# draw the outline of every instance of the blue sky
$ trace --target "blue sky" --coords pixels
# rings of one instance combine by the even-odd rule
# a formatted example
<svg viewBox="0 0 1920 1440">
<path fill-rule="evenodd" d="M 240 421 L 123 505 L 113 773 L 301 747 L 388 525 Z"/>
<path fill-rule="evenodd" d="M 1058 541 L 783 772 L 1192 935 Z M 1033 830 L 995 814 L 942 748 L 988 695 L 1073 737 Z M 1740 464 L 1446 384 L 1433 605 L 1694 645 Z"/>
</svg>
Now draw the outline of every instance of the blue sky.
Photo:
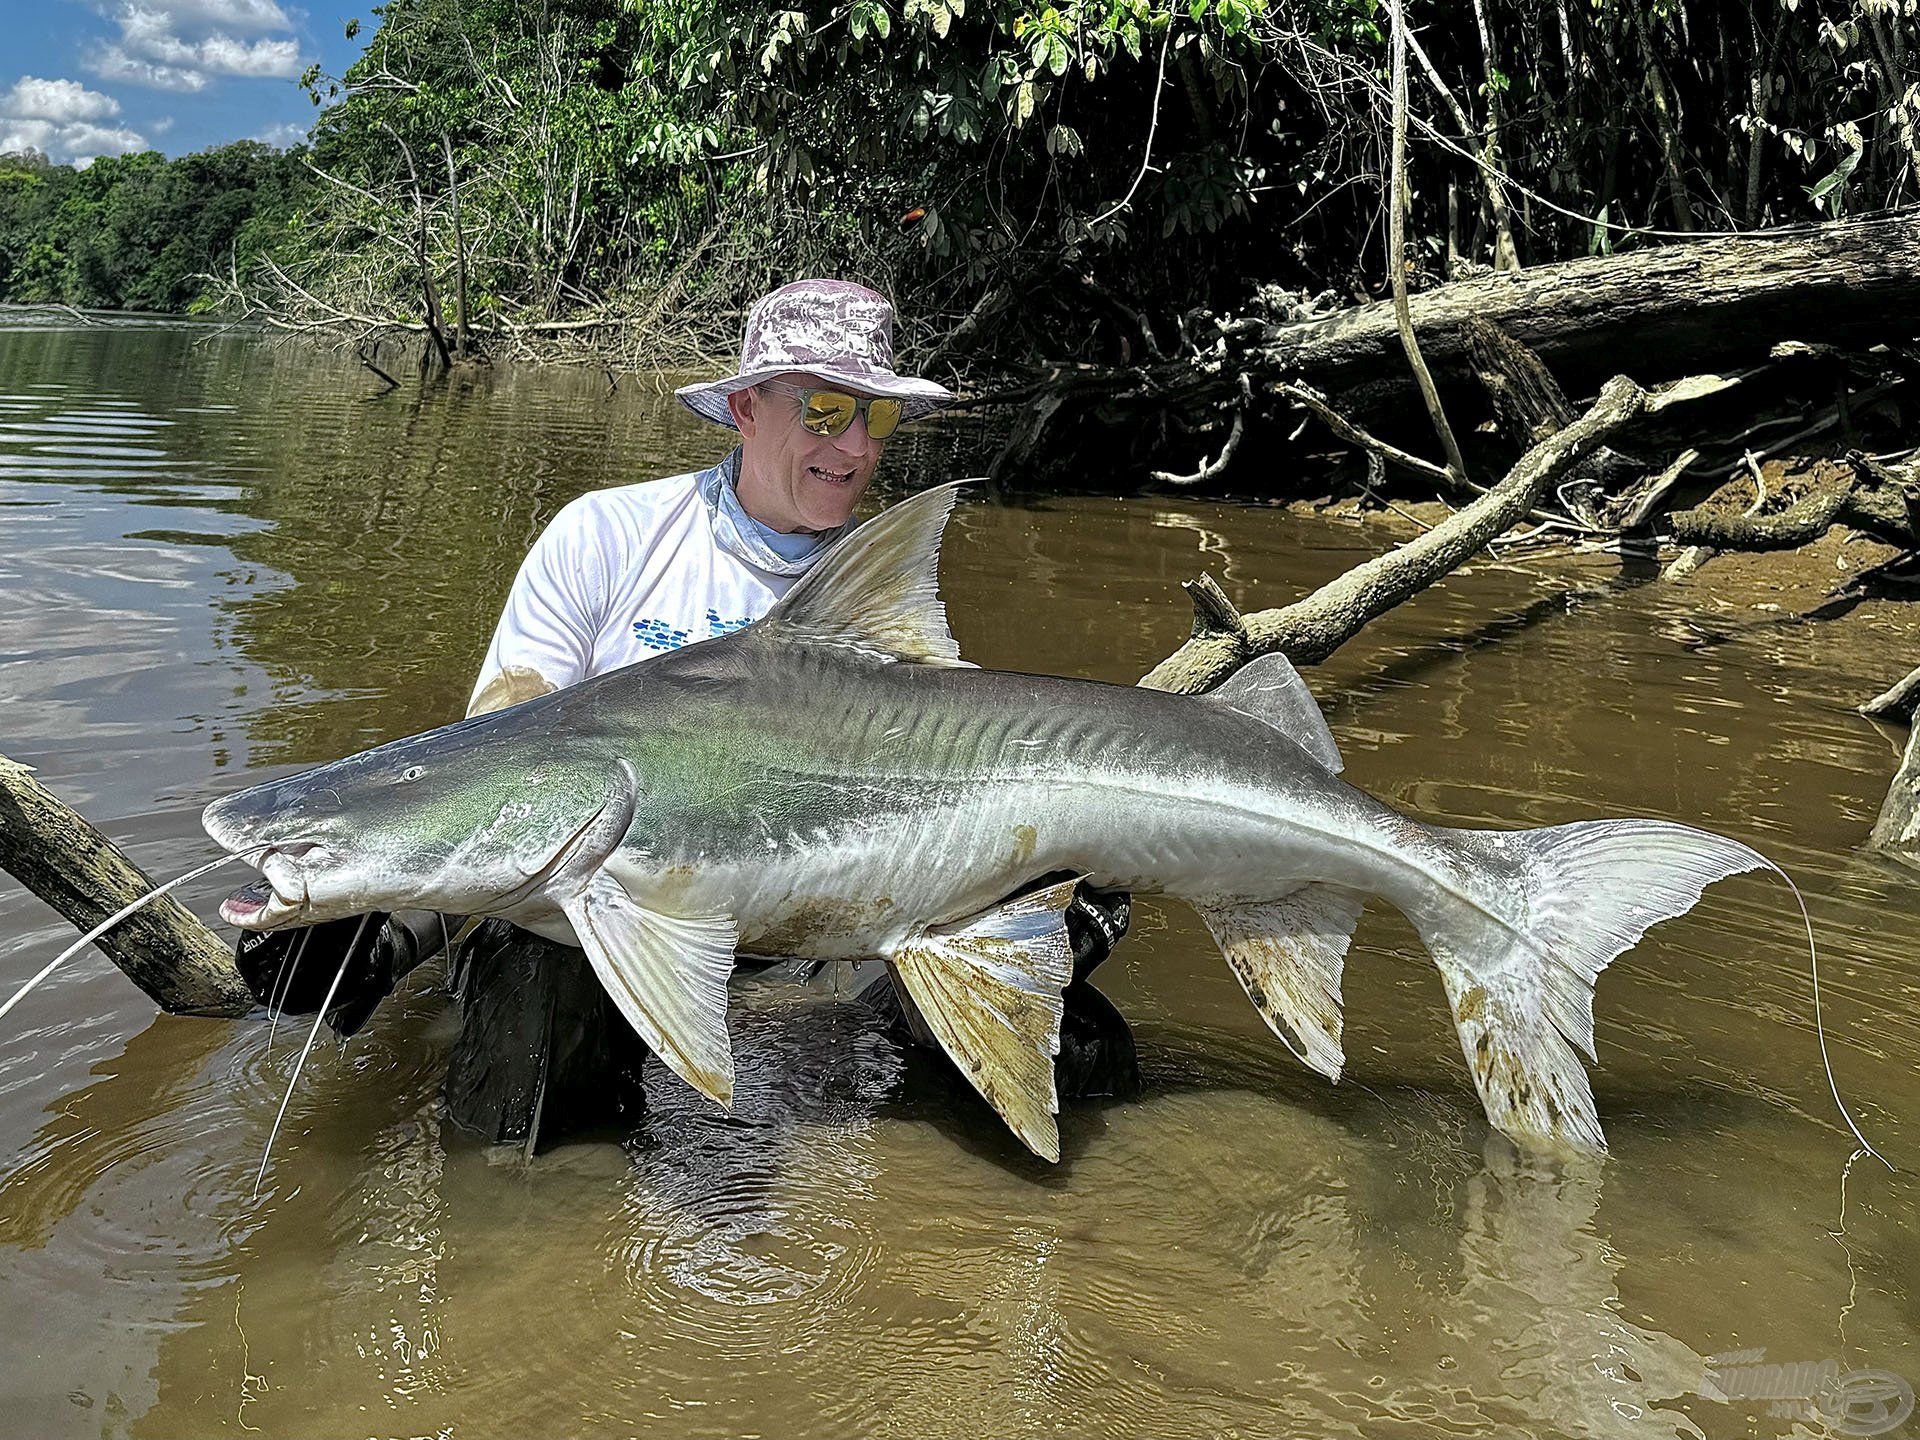
<svg viewBox="0 0 1920 1440">
<path fill-rule="evenodd" d="M 100 155 L 157 149 L 171 157 L 250 137 L 285 146 L 301 138 L 317 112 L 296 81 L 307 65 L 316 62 L 335 75 L 352 63 L 375 28 L 370 3 L 303 8 L 281 0 L 0 0 L 0 152 L 36 148 L 60 162 L 84 163 Z M 357 17 L 363 27 L 357 41 L 344 38 L 346 23 Z"/>
</svg>

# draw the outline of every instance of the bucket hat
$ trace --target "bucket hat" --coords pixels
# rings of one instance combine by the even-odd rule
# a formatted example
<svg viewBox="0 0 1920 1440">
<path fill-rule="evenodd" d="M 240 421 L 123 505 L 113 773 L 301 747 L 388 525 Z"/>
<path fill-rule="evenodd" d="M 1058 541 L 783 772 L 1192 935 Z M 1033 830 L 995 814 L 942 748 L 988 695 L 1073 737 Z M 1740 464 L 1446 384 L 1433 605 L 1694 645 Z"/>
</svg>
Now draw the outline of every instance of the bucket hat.
<svg viewBox="0 0 1920 1440">
<path fill-rule="evenodd" d="M 893 368 L 893 307 L 885 297 L 867 287 L 844 281 L 813 279 L 790 282 L 758 300 L 747 317 L 738 372 L 724 379 L 679 387 L 675 393 L 682 403 L 707 420 L 736 429 L 727 401 L 730 395 L 786 372 L 799 372 L 870 395 L 901 399 L 904 419 L 918 419 L 953 401 L 953 394 L 930 380 L 897 374 Z"/>
</svg>

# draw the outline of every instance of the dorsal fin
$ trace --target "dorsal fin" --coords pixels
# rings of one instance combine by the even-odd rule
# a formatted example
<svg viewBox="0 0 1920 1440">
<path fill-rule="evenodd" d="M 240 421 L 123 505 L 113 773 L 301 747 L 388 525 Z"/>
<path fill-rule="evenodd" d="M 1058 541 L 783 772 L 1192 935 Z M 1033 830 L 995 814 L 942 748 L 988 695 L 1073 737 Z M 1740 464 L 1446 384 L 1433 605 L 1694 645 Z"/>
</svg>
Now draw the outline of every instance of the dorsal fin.
<svg viewBox="0 0 1920 1440">
<path fill-rule="evenodd" d="M 933 487 L 885 510 L 837 543 L 751 630 L 767 638 L 844 646 L 885 659 L 954 667 L 964 666 L 937 592 L 937 567 L 942 534 L 964 480 Z"/>
<path fill-rule="evenodd" d="M 1248 662 L 1203 698 L 1228 706 L 1271 726 L 1336 775 L 1345 767 L 1334 737 L 1308 686 L 1284 654 L 1273 652 Z"/>
</svg>

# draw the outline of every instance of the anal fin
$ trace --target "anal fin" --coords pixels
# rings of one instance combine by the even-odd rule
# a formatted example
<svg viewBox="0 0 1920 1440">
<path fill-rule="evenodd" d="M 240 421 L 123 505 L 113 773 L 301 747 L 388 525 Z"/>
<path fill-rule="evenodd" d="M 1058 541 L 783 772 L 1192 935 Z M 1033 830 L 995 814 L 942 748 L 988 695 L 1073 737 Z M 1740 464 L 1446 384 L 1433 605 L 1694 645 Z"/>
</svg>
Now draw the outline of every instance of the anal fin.
<svg viewBox="0 0 1920 1440">
<path fill-rule="evenodd" d="M 730 1106 L 735 1076 L 726 1022 L 727 983 L 735 961 L 736 926 L 728 916 L 679 917 L 651 911 L 636 902 L 613 876 L 602 869 L 563 907 L 600 982 L 628 1022 L 671 1069 L 722 1106 Z"/>
<path fill-rule="evenodd" d="M 1332 884 L 1308 884 L 1275 901 L 1249 902 L 1226 899 L 1193 902 L 1262 1018 L 1300 1061 L 1337 1082 L 1345 1061 L 1341 1045 L 1341 980 L 1344 959 L 1366 897 Z"/>
<path fill-rule="evenodd" d="M 1033 1152 L 1052 1162 L 1060 1155 L 1053 1059 L 1059 1049 L 1064 990 L 1072 976 L 1072 952 L 1062 919 L 1078 878 L 1022 895 L 957 924 L 930 928 L 913 936 L 886 958 L 928 1030 L 979 1092 Z"/>
</svg>

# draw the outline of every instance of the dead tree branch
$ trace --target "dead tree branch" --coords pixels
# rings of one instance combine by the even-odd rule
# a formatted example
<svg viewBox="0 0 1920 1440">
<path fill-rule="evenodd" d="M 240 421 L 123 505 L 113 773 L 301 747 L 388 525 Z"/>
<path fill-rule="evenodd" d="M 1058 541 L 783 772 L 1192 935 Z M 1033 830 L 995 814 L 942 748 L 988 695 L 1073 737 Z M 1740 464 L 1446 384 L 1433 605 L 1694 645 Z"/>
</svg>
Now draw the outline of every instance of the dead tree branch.
<svg viewBox="0 0 1920 1440">
<path fill-rule="evenodd" d="M 381 121 L 380 126 L 394 139 L 405 161 L 412 189 L 417 219 L 415 255 L 424 302 L 425 322 L 434 350 L 444 368 L 451 369 L 452 355 L 445 334 L 443 319 L 429 254 L 429 235 L 427 209 L 412 151 L 402 136 L 388 123 Z"/>
<path fill-rule="evenodd" d="M 1675 543 L 1712 549 L 1757 552 L 1797 548 L 1819 538 L 1835 524 L 1845 524 L 1892 545 L 1908 550 L 1920 545 L 1920 481 L 1902 475 L 1856 450 L 1848 455 L 1851 477 L 1820 484 L 1773 515 L 1736 515 L 1699 508 L 1676 512 L 1669 518 L 1670 534 Z"/>
<path fill-rule="evenodd" d="M 1413 326 L 1407 292 L 1405 250 L 1407 188 L 1406 167 L 1407 110 L 1406 25 L 1403 0 L 1392 0 L 1391 13 L 1394 36 L 1392 71 L 1392 146 L 1388 241 L 1388 259 L 1395 320 L 1406 357 L 1446 457 L 1447 467 L 1460 485 L 1466 483 L 1467 471 L 1461 451 L 1440 401 L 1437 388 L 1423 358 Z"/>
<path fill-rule="evenodd" d="M 443 130 L 441 138 L 448 179 L 452 229 L 455 245 L 457 317 L 456 326 L 455 353 L 464 359 L 470 352 L 468 269 L 466 245 L 462 224 L 460 195 L 450 135 Z"/>
<path fill-rule="evenodd" d="M 0 866 L 84 932 L 154 888 L 154 882 L 126 858 L 114 844 L 33 778 L 27 767 L 0 755 Z M 96 942 L 116 965 L 168 1013 L 231 1017 L 246 1013 L 254 1004 L 226 945 L 171 896 L 162 896 L 128 918 Z"/>
<path fill-rule="evenodd" d="M 1529 451 L 1494 489 L 1427 532 L 1395 550 L 1360 565 L 1293 605 L 1243 616 L 1238 631 L 1229 624 L 1196 627 L 1196 634 L 1139 682 L 1152 688 L 1188 693 L 1209 690 L 1252 657 L 1278 650 L 1300 665 L 1322 661 L 1372 620 L 1445 576 L 1532 510 L 1542 494 L 1645 407 L 1646 393 L 1624 376 L 1607 381 L 1591 410 Z"/>
<path fill-rule="evenodd" d="M 1275 386 L 1275 393 L 1292 401 L 1318 418 L 1337 437 L 1386 461 L 1456 491 L 1462 488 L 1453 474 L 1445 468 L 1381 440 L 1353 423 L 1334 409 L 1319 392 L 1303 384 L 1289 382 Z"/>
<path fill-rule="evenodd" d="M 1892 687 L 1858 707 L 1858 712 L 1868 717 L 1910 723 L 1920 705 L 1920 667 L 1917 667 Z"/>
<path fill-rule="evenodd" d="M 1204 461 L 1198 470 L 1190 474 L 1180 475 L 1163 471 L 1151 471 L 1151 478 L 1157 482 L 1182 487 L 1200 484 L 1218 477 L 1227 467 L 1237 450 L 1243 436 L 1246 417 L 1252 406 L 1253 398 L 1249 379 L 1243 372 L 1239 378 L 1241 400 L 1234 410 L 1230 431 L 1217 458 L 1211 461 Z"/>
<path fill-rule="evenodd" d="M 1911 863 L 1920 863 L 1920 726 L 1916 726 L 1909 736 L 1900 765 L 1890 784 L 1868 842 L 1869 846 Z"/>
</svg>

